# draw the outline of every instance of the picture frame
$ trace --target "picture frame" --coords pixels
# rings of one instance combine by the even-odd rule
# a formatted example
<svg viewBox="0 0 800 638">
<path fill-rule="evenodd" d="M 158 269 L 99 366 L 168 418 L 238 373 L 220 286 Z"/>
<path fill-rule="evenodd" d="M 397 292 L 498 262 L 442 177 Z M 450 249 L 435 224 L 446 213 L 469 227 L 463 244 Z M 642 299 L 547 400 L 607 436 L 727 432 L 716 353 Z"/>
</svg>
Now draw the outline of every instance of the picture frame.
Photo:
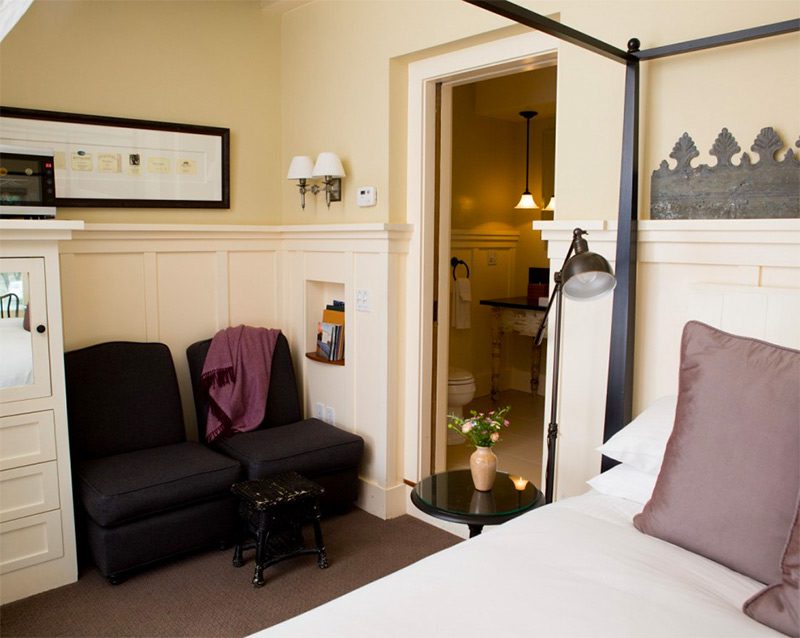
<svg viewBox="0 0 800 638">
<path fill-rule="evenodd" d="M 0 143 L 11 146 L 54 151 L 57 207 L 192 208 L 230 208 L 230 129 L 217 127 L 38 110 L 0 106 Z"/>
</svg>

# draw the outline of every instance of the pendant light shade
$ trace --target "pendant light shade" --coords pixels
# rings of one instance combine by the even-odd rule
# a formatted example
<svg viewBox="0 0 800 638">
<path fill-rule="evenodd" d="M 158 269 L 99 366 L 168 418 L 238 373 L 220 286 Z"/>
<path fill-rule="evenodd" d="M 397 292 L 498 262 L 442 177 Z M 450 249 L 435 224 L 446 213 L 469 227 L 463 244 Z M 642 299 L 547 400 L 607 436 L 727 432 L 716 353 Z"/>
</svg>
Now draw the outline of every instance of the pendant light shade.
<svg viewBox="0 0 800 638">
<path fill-rule="evenodd" d="M 516 209 L 536 209 L 539 207 L 530 192 L 526 192 L 521 195 L 519 202 L 515 206 Z"/>
<path fill-rule="evenodd" d="M 518 209 L 538 209 L 539 207 L 529 190 L 529 168 L 530 146 L 530 120 L 538 114 L 534 111 L 522 111 L 519 115 L 526 119 L 526 158 L 525 181 L 525 190 L 515 208 Z"/>
</svg>

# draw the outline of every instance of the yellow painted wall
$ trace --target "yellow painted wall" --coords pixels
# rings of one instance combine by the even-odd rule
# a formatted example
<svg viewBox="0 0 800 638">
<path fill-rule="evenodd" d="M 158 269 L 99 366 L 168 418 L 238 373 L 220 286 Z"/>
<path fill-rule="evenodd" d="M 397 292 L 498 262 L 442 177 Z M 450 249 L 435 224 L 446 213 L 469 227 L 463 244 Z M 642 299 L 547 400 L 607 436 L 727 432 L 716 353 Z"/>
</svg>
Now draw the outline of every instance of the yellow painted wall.
<svg viewBox="0 0 800 638">
<path fill-rule="evenodd" d="M 259 2 L 232 0 L 213 2 L 196 0 L 120 1 L 82 0 L 37 0 L 0 45 L 0 103 L 7 106 L 225 127 L 231 129 L 231 210 L 59 209 L 58 218 L 103 222 L 264 224 L 278 223 L 280 215 L 280 139 L 280 15 L 263 11 Z"/>
<path fill-rule="evenodd" d="M 288 13 L 283 19 L 283 171 L 293 154 L 335 150 L 342 155 L 349 176 L 345 182 L 345 201 L 326 210 L 323 203 L 300 212 L 296 190 L 287 183 L 283 189 L 284 222 L 405 221 L 403 182 L 393 178 L 405 171 L 403 69 L 408 60 L 438 52 L 437 46 L 512 24 L 458 0 L 376 2 L 344 0 L 313 2 Z M 788 139 L 796 139 L 800 106 L 797 78 L 800 74 L 799 35 L 793 34 L 644 64 L 642 95 L 642 198 L 646 197 L 648 177 L 684 130 L 691 130 L 702 152 L 710 147 L 723 125 L 736 133 L 745 149 L 762 126 L 772 125 Z M 617 218 L 624 75 L 624 66 L 566 44 L 559 50 L 556 191 L 559 205 L 556 218 Z M 793 18 L 799 13 L 796 0 L 706 0 L 702 2 L 679 2 L 672 0 L 519 0 L 522 5 L 548 15 L 559 14 L 562 22 L 623 49 L 631 37 L 638 37 L 647 48 Z M 354 203 L 353 190 L 360 185 L 377 185 L 379 206 L 360 210 Z"/>
<path fill-rule="evenodd" d="M 0 102 L 4 105 L 231 127 L 232 207 L 230 211 L 117 209 L 63 209 L 59 216 L 94 221 L 194 223 L 334 223 L 364 221 L 405 222 L 405 70 L 409 61 L 521 31 L 521 27 L 458 0 L 318 0 L 282 13 L 265 10 L 257 0 L 204 1 L 200 0 L 37 0 L 0 46 Z M 694 137 L 704 161 L 718 131 L 726 125 L 746 150 L 761 127 L 774 126 L 785 140 L 796 139 L 800 109 L 798 35 L 794 34 L 643 64 L 641 198 L 647 201 L 649 175 L 685 130 Z M 623 75 L 621 65 L 565 44 L 560 48 L 556 184 L 560 218 L 615 218 L 617 209 Z M 562 22 L 621 48 L 635 35 L 646 48 L 792 18 L 799 12 L 796 0 L 706 0 L 698 3 L 667 0 L 519 0 L 520 4 L 547 15 L 559 15 Z M 340 153 L 348 176 L 344 182 L 344 201 L 326 209 L 322 197 L 311 197 L 305 212 L 300 210 L 296 186 L 284 178 L 291 156 L 302 153 L 314 156 L 325 149 Z M 357 186 L 377 186 L 378 206 L 358 209 L 354 199 Z"/>
</svg>

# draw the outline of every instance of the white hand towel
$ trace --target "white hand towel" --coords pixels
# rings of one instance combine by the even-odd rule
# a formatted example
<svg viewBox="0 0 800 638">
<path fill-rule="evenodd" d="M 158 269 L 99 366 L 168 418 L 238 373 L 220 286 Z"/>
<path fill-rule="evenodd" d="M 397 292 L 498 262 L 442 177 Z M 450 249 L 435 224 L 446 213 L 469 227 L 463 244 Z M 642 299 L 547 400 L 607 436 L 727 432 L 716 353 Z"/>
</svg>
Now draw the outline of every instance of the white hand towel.
<svg viewBox="0 0 800 638">
<path fill-rule="evenodd" d="M 471 281 L 467 278 L 461 278 L 454 280 L 451 289 L 452 296 L 451 313 L 451 326 L 457 329 L 469 329 L 471 326 Z"/>
</svg>

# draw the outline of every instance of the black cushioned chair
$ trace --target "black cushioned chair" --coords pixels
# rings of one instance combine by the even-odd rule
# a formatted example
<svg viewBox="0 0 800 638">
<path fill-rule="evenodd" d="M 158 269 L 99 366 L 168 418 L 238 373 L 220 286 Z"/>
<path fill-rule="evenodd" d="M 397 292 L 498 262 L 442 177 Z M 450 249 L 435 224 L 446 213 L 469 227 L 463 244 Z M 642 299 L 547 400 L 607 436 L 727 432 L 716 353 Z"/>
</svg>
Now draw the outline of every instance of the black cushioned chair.
<svg viewBox="0 0 800 638">
<path fill-rule="evenodd" d="M 274 349 L 265 416 L 258 429 L 224 438 L 220 437 L 211 443 L 215 449 L 241 462 L 245 479 L 252 480 L 285 471 L 293 470 L 323 486 L 326 490 L 320 505 L 324 513 L 343 510 L 350 506 L 358 494 L 358 472 L 363 453 L 364 443 L 361 437 L 314 418 L 303 419 L 296 379 L 288 342 L 284 335 L 280 333 Z M 186 349 L 196 406 L 199 440 L 205 441 L 208 409 L 208 396 L 200 381 L 204 362 L 211 343 L 210 339 L 192 344 Z"/>
<path fill-rule="evenodd" d="M 113 584 L 121 581 L 130 571 L 177 554 L 234 540 L 236 525 L 236 501 L 229 489 L 241 474 L 239 463 L 196 442 L 187 442 L 176 374 L 168 346 L 158 343 L 110 342 L 65 353 L 66 384 L 71 453 L 78 524 L 97 567 Z"/>
</svg>

